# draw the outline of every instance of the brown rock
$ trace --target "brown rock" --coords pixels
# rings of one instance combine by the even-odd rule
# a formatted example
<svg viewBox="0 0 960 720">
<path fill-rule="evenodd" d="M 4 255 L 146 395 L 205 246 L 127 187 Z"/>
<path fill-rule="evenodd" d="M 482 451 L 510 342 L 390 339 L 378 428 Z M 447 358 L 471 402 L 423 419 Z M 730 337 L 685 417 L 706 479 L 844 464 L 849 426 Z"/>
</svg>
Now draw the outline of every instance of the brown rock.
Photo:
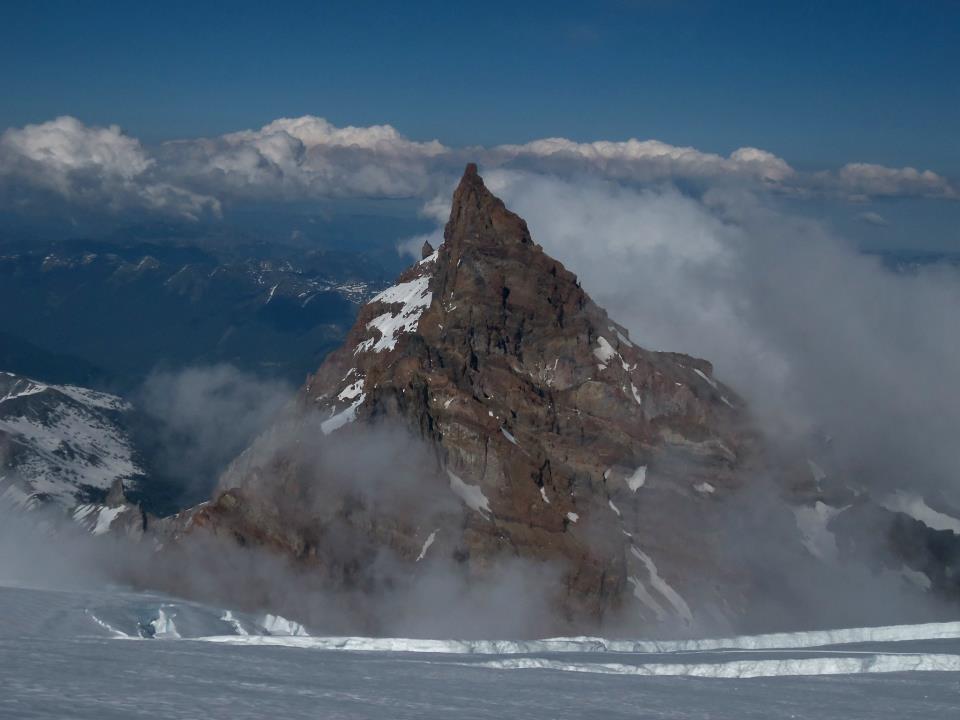
<svg viewBox="0 0 960 720">
<path fill-rule="evenodd" d="M 614 617 L 684 627 L 704 606 L 736 614 L 739 594 L 735 573 L 711 546 L 711 519 L 715 503 L 738 487 L 738 471 L 752 454 L 739 398 L 713 378 L 710 363 L 689 356 L 643 350 L 582 290 L 576 276 L 534 244 L 526 223 L 487 190 L 474 164 L 469 165 L 453 197 L 451 212 L 438 253 L 425 242 L 422 260 L 363 308 L 344 345 L 329 356 L 301 390 L 296 417 L 268 433 L 224 474 L 220 499 L 197 513 L 197 524 L 249 544 L 264 545 L 297 558 L 338 584 L 356 582 L 379 549 L 386 548 L 413 567 L 430 531 L 443 527 L 429 551 L 480 574 L 504 557 L 519 557 L 561 568 L 564 582 L 554 601 L 570 624 L 581 627 Z M 387 504 L 358 492 L 304 458 L 304 450 L 326 438 L 340 446 L 373 427 L 400 426 L 423 445 L 422 483 L 413 502 Z M 353 543 L 347 556 L 336 537 Z"/>
</svg>

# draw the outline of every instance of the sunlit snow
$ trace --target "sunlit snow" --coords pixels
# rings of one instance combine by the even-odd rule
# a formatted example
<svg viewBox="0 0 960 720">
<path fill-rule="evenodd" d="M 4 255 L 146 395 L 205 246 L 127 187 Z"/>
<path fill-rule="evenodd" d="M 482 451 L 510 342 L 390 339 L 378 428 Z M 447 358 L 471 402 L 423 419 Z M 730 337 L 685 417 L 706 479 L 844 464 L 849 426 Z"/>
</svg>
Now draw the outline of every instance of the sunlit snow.
<svg viewBox="0 0 960 720">
<path fill-rule="evenodd" d="M 425 309 L 429 307 L 432 301 L 432 294 L 429 290 L 430 276 L 424 276 L 386 289 L 372 299 L 371 303 L 379 302 L 386 305 L 403 304 L 397 312 L 389 311 L 378 316 L 369 322 L 366 326 L 368 330 L 376 330 L 381 334 L 379 338 L 369 338 L 358 344 L 354 354 L 367 351 L 378 352 L 391 350 L 395 347 L 398 336 L 402 333 L 414 332 Z"/>
</svg>

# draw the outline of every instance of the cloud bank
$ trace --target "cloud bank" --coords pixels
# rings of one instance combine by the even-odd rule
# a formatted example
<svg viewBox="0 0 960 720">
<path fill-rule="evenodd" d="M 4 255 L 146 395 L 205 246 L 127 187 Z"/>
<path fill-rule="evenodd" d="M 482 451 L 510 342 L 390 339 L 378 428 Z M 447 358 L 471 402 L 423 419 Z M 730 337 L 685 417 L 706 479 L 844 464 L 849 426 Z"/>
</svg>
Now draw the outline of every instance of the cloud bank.
<svg viewBox="0 0 960 720">
<path fill-rule="evenodd" d="M 52 199 L 74 208 L 107 213 L 142 212 L 193 219 L 218 216 L 224 206 L 252 202 L 296 202 L 332 198 L 430 198 L 447 188 L 469 158 L 488 167 L 601 178 L 638 186 L 653 183 L 689 185 L 701 192 L 717 183 L 799 197 L 824 197 L 852 202 L 891 197 L 958 198 L 957 188 L 950 180 L 929 170 L 888 167 L 858 161 L 837 169 L 801 173 L 775 154 L 751 146 L 738 149 L 726 156 L 654 140 L 577 142 L 563 138 L 547 138 L 521 144 L 453 149 L 436 140 L 421 142 L 407 138 L 390 125 L 337 127 L 321 117 L 280 118 L 258 129 L 245 130 L 211 138 L 182 139 L 148 147 L 116 126 L 92 127 L 66 115 L 47 122 L 8 129 L 0 137 L 0 209 L 16 212 L 48 207 Z"/>
<path fill-rule="evenodd" d="M 162 170 L 139 141 L 124 134 L 117 126 L 89 127 L 74 118 L 65 116 L 48 122 L 5 131 L 0 137 L 0 207 L 7 209 L 42 207 L 52 198 L 61 200 L 72 206 L 112 213 L 128 210 L 144 211 L 195 219 L 206 213 L 220 215 L 220 202 L 216 198 L 196 193 L 164 179 Z"/>
</svg>

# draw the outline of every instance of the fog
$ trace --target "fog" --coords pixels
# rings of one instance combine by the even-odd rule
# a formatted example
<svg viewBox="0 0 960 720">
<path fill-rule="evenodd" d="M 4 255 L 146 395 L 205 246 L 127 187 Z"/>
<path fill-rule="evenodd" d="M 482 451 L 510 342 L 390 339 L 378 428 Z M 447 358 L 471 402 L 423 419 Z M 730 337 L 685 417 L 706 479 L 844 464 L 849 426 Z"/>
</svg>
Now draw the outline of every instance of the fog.
<svg viewBox="0 0 960 720">
<path fill-rule="evenodd" d="M 147 422 L 135 428 L 139 446 L 147 452 L 152 471 L 180 487 L 178 500 L 181 506 L 190 505 L 208 498 L 221 472 L 278 414 L 292 400 L 294 389 L 282 380 L 257 376 L 225 364 L 153 371 L 131 398 Z"/>
<path fill-rule="evenodd" d="M 481 637 L 531 636 L 558 630 L 563 624 L 547 609 L 562 590 L 562 568 L 551 563 L 506 556 L 468 564 L 460 562 L 468 550 L 465 538 L 477 516 L 465 508 L 452 491 L 437 452 L 398 423 L 353 424 L 329 437 L 321 432 L 322 413 L 308 410 L 290 414 L 258 439 L 223 475 L 219 491 L 238 489 L 267 536 L 289 532 L 293 542 L 317 547 L 316 559 L 308 552 L 293 585 L 281 584 L 269 607 L 285 607 L 314 628 L 391 635 Z M 204 553 L 198 564 L 210 566 L 210 556 Z"/>
<path fill-rule="evenodd" d="M 550 610 L 554 597 L 563 590 L 562 568 L 550 563 L 506 556 L 470 567 L 455 556 L 464 551 L 461 534 L 469 518 L 439 469 L 431 449 L 397 426 L 354 427 L 336 437 L 323 438 L 315 411 L 296 417 L 286 416 L 273 430 L 262 435 L 227 472 L 218 491 L 240 487 L 244 493 L 245 511 L 259 516 L 264 538 L 280 533 L 291 539 L 322 543 L 318 555 L 277 552 L 277 545 L 237 542 L 230 524 L 213 533 L 200 526 L 182 534 L 176 519 L 152 522 L 142 540 L 121 531 L 95 537 L 68 521 L 63 509 L 48 507 L 30 512 L 0 506 L 0 584 L 61 590 L 101 590 L 106 587 L 159 591 L 232 610 L 276 613 L 306 624 L 312 633 L 471 638 L 545 636 L 565 627 Z"/>
</svg>

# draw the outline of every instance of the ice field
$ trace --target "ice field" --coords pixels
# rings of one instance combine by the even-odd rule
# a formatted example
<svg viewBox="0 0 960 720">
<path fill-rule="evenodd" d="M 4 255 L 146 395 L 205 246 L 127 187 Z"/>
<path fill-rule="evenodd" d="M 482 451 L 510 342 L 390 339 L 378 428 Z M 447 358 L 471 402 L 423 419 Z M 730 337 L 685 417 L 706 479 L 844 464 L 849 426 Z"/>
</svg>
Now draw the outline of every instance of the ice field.
<svg viewBox="0 0 960 720">
<path fill-rule="evenodd" d="M 671 642 L 594 638 L 562 638 L 532 641 L 484 641 L 312 637 L 298 624 L 276 616 L 244 614 L 158 596 L 117 591 L 92 593 L 0 588 L 0 717 L 7 718 L 585 718 L 954 718 L 960 711 L 960 622 Z"/>
</svg>

